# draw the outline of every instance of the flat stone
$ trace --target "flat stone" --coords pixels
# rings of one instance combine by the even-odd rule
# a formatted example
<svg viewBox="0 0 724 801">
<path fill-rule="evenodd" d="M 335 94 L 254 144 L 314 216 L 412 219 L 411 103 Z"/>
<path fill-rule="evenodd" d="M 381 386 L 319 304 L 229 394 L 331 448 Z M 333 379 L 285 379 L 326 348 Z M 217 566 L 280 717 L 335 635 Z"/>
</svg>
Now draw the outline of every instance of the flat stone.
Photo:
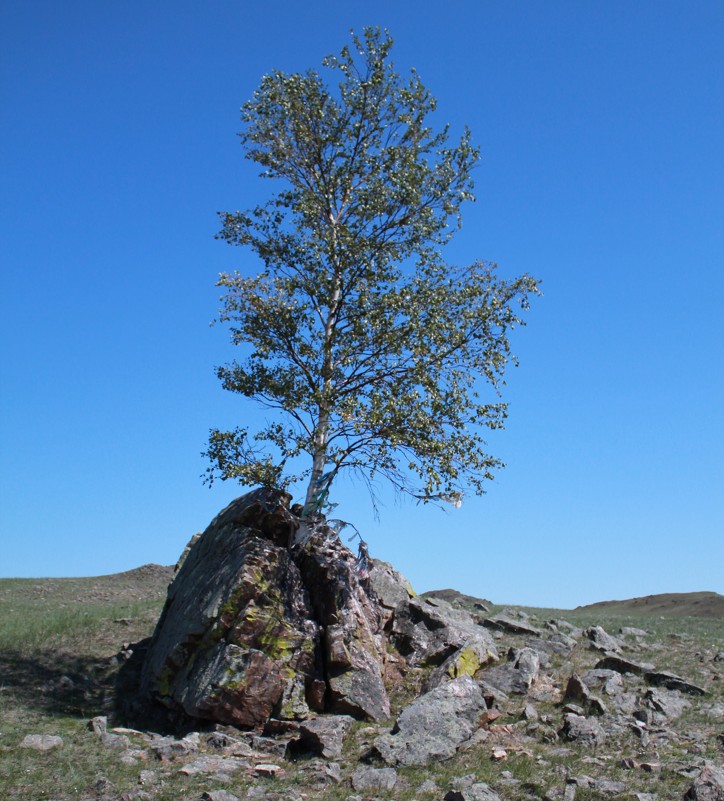
<svg viewBox="0 0 724 801">
<path fill-rule="evenodd" d="M 354 719 L 349 716 L 338 716 L 331 715 L 310 719 L 299 723 L 299 730 L 302 744 L 314 752 L 319 754 L 328 759 L 332 759 L 341 756 L 344 741 L 350 730 Z"/>
<path fill-rule="evenodd" d="M 596 669 L 614 670 L 622 674 L 628 673 L 636 675 L 642 675 L 654 670 L 654 665 L 647 663 L 640 663 L 618 656 L 606 656 L 595 665 Z"/>
<path fill-rule="evenodd" d="M 63 746 L 63 739 L 59 736 L 44 734 L 31 734 L 24 737 L 19 747 L 27 748 L 39 751 L 46 751 Z"/>
<path fill-rule="evenodd" d="M 397 771 L 390 767 L 384 768 L 376 768 L 368 766 L 361 766 L 352 774 L 351 781 L 352 786 L 356 791 L 377 790 L 392 790 L 397 782 Z"/>
<path fill-rule="evenodd" d="M 232 773 L 244 767 L 248 767 L 248 762 L 234 757 L 202 756 L 196 759 L 192 762 L 185 765 L 180 769 L 180 773 L 190 776 L 213 773 Z"/>
<path fill-rule="evenodd" d="M 542 635 L 542 631 L 531 624 L 519 619 L 515 619 L 508 615 L 502 613 L 486 618 L 483 622 L 484 626 L 506 632 L 517 634 L 524 634 L 538 636 Z"/>
<path fill-rule="evenodd" d="M 444 797 L 444 801 L 501 801 L 500 797 L 487 783 L 474 783 L 469 786 L 460 790 L 450 790 Z"/>
<path fill-rule="evenodd" d="M 648 684 L 672 690 L 676 690 L 688 694 L 700 696 L 706 695 L 706 690 L 693 684 L 682 678 L 666 671 L 658 671 L 652 670 L 644 673 L 644 678 Z"/>
</svg>

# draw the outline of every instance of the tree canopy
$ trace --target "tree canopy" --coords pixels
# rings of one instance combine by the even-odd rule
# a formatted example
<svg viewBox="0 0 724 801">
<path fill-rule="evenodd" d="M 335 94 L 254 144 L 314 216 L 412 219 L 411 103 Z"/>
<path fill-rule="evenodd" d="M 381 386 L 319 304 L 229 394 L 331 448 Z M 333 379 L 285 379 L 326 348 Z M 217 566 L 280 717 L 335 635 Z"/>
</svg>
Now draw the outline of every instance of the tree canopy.
<svg viewBox="0 0 724 801">
<path fill-rule="evenodd" d="M 325 58 L 322 65 L 334 81 L 326 83 L 318 72 L 268 74 L 242 110 L 244 152 L 278 188 L 267 203 L 249 210 L 221 213 L 221 240 L 253 251 L 263 265 L 258 275 L 222 274 L 217 284 L 225 289 L 220 314 L 242 356 L 216 370 L 224 388 L 256 401 L 275 413 L 271 422 L 259 430 L 210 430 L 207 479 L 235 479 L 244 484 L 283 487 L 306 480 L 305 515 L 312 515 L 328 502 L 329 489 L 341 470 L 356 471 L 372 488 L 378 476 L 419 499 L 459 501 L 467 487 L 479 494 L 502 462 L 485 452 L 484 430 L 502 428 L 507 412 L 500 394 L 506 367 L 512 360 L 508 333 L 519 324 L 538 283 L 527 274 L 509 281 L 498 276 L 495 266 L 481 260 L 463 268 L 445 263 L 442 248 L 460 225 L 460 204 L 473 199 L 472 170 L 479 156 L 467 130 L 452 144 L 447 126 L 436 132 L 428 122 L 437 104 L 413 70 L 406 80 L 396 73 L 389 57 L 393 39 L 377 29 L 367 29 L 338 55 Z"/>
</svg>

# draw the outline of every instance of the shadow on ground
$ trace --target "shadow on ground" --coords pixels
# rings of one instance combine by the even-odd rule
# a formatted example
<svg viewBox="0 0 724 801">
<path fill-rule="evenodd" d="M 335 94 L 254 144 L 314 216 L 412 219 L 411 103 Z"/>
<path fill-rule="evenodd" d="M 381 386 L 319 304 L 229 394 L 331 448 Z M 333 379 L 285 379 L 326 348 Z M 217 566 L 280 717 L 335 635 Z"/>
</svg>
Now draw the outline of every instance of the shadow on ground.
<svg viewBox="0 0 724 801">
<path fill-rule="evenodd" d="M 41 651 L 30 654 L 20 652 L 6 651 L 0 654 L 0 700 L 14 702 L 27 709 L 48 715 L 59 714 L 87 717 L 108 713 L 114 703 L 115 680 L 118 668 L 115 663 L 107 658 L 84 657 Z"/>
</svg>

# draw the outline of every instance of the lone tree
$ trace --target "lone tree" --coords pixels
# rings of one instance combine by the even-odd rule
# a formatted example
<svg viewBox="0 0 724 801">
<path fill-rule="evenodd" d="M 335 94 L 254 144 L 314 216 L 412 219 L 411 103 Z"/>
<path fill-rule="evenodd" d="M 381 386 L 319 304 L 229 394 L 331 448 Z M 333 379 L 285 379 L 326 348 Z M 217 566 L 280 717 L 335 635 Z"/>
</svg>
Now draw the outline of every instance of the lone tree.
<svg viewBox="0 0 724 801">
<path fill-rule="evenodd" d="M 458 502 L 468 485 L 479 495 L 502 462 L 485 452 L 484 430 L 502 428 L 507 407 L 499 400 L 504 371 L 512 357 L 508 336 L 538 286 L 528 274 L 507 282 L 496 275 L 495 265 L 479 261 L 460 269 L 442 260 L 441 249 L 460 225 L 460 204 L 473 198 L 471 172 L 479 156 L 467 129 L 458 143 L 449 144 L 448 127 L 436 133 L 426 123 L 437 104 L 414 72 L 404 81 L 388 59 L 393 39 L 376 29 L 367 29 L 337 56 L 326 57 L 322 64 L 339 82 L 328 86 L 317 72 L 268 74 L 242 111 L 244 156 L 262 166 L 262 176 L 277 181 L 278 191 L 266 204 L 250 210 L 221 213 L 221 240 L 252 249 L 264 265 L 259 275 L 222 274 L 218 283 L 225 291 L 219 319 L 229 325 L 232 342 L 242 349 L 243 358 L 216 369 L 224 388 L 254 400 L 278 414 L 260 431 L 211 429 L 206 480 L 236 479 L 245 485 L 285 487 L 299 480 L 308 481 L 303 516 L 310 517 L 327 505 L 331 482 L 344 468 L 359 473 L 372 489 L 376 476 L 385 477 L 399 490 L 421 499 Z M 494 403 L 480 397 L 486 387 Z"/>
</svg>

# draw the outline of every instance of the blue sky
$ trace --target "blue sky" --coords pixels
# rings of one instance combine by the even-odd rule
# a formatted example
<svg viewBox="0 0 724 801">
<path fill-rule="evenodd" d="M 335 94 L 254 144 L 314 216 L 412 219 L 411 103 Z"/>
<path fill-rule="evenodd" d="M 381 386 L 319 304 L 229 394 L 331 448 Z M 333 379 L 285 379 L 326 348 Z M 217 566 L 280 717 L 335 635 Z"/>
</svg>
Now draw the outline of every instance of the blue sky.
<svg viewBox="0 0 724 801">
<path fill-rule="evenodd" d="M 198 2 L 114 3 L 80 0 L 27 0 L 0 5 L 1 183 L 0 394 L 0 576 L 95 575 L 129 569 L 147 562 L 174 563 L 184 544 L 241 490 L 229 484 L 201 485 L 207 429 L 253 421 L 257 411 L 219 387 L 212 368 L 232 356 L 223 329 L 209 326 L 219 305 L 215 279 L 221 270 L 255 270 L 251 255 L 215 241 L 218 210 L 245 209 L 271 189 L 241 157 L 239 109 L 267 71 L 304 71 L 349 42 L 349 29 L 371 24 L 389 28 L 396 42 L 392 59 L 401 73 L 414 66 L 439 102 L 437 119 L 459 133 L 467 123 L 483 155 L 476 173 L 477 202 L 464 209 L 464 227 L 448 250 L 450 260 L 464 264 L 480 258 L 496 261 L 507 277 L 527 271 L 542 279 L 544 293 L 513 342 L 522 364 L 509 374 L 505 397 L 511 405 L 507 430 L 489 438 L 491 450 L 509 465 L 484 495 L 448 512 L 397 501 L 385 493 L 378 523 L 362 486 L 342 482 L 335 514 L 357 525 L 375 556 L 392 561 L 421 590 L 450 586 L 497 602 L 566 607 L 612 598 L 707 589 L 724 593 L 724 314 L 724 120 L 723 71 L 724 5 L 720 2 L 532 2 L 377 2 Z"/>
</svg>

